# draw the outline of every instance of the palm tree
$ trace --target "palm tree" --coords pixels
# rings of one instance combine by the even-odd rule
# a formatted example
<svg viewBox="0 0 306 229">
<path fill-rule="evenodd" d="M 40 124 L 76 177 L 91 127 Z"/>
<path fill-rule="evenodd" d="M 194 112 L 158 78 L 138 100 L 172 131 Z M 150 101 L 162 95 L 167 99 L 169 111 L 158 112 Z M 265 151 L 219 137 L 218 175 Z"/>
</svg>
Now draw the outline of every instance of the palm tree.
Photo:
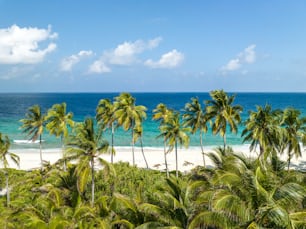
<svg viewBox="0 0 306 229">
<path fill-rule="evenodd" d="M 299 110 L 292 108 L 288 108 L 284 110 L 281 122 L 281 124 L 284 130 L 284 133 L 283 148 L 281 152 L 283 152 L 283 150 L 287 149 L 288 159 L 288 170 L 289 170 L 291 158 L 294 156 L 299 157 L 302 155 L 300 143 L 305 137 L 304 136 L 306 133 L 306 118 L 300 118 L 301 113 Z"/>
<path fill-rule="evenodd" d="M 158 121 L 160 121 L 159 128 L 162 133 L 161 127 L 171 118 L 173 114 L 173 110 L 169 109 L 168 109 L 166 105 L 162 103 L 159 103 L 153 111 L 153 115 L 152 119 Z M 164 139 L 164 158 L 166 170 L 167 178 L 169 178 L 169 174 L 168 167 L 167 158 L 166 141 L 166 137 L 167 136 L 163 135 Z"/>
<path fill-rule="evenodd" d="M 102 130 L 103 131 L 106 129 L 111 128 L 111 163 L 113 163 L 113 158 L 115 153 L 114 144 L 114 137 L 115 123 L 116 121 L 114 113 L 115 112 L 113 103 L 108 99 L 101 99 L 98 104 L 96 110 L 96 119 L 98 123 Z"/>
<path fill-rule="evenodd" d="M 205 160 L 203 144 L 203 132 L 205 132 L 206 133 L 208 129 L 207 124 L 207 115 L 205 114 L 205 110 L 203 110 L 200 103 L 199 102 L 198 98 L 191 98 L 191 103 L 186 103 L 185 106 L 183 117 L 184 121 L 183 125 L 191 127 L 191 133 L 194 134 L 199 130 L 200 132 L 200 143 L 203 160 L 204 168 L 205 166 Z"/>
<path fill-rule="evenodd" d="M 143 127 L 140 125 L 137 126 L 136 125 L 133 131 L 136 133 L 134 133 L 134 137 L 133 141 L 136 142 L 139 138 L 141 149 L 141 150 L 146 166 L 147 170 L 149 168 L 144 152 L 143 146 L 143 142 L 142 138 L 143 134 Z"/>
<path fill-rule="evenodd" d="M 136 99 L 133 97 L 128 93 L 121 93 L 119 96 L 115 97 L 115 103 L 114 101 L 115 111 L 115 117 L 118 122 L 118 125 L 122 126 L 125 131 L 131 130 L 132 136 L 132 149 L 133 161 L 133 165 L 135 165 L 134 144 L 134 131 L 135 126 L 141 125 L 142 121 L 146 118 L 146 112 L 147 108 L 144 106 L 140 105 L 136 106 Z"/>
<path fill-rule="evenodd" d="M 61 138 L 62 151 L 64 163 L 64 171 L 66 171 L 66 165 L 64 151 L 64 139 L 67 138 L 69 132 L 68 131 L 68 127 L 71 127 L 70 128 L 74 126 L 74 121 L 72 120 L 73 116 L 73 113 L 69 112 L 68 114 L 66 111 L 66 103 L 61 103 L 63 104 L 54 104 L 48 112 L 46 118 L 47 123 L 46 127 L 49 131 L 49 132 L 57 137 Z"/>
<path fill-rule="evenodd" d="M 7 158 L 8 155 L 12 161 L 18 166 L 19 166 L 19 156 L 13 153 L 9 152 L 10 146 L 10 141 L 8 137 L 6 135 L 2 137 L 2 133 L 0 131 L 0 161 L 2 164 L 5 171 L 4 171 L 6 178 L 6 188 L 7 202 L 7 206 L 9 206 L 10 201 L 10 197 L 9 192 L 10 194 L 9 185 L 9 180 L 8 173 L 7 169 L 9 165 Z"/>
<path fill-rule="evenodd" d="M 46 122 L 44 113 L 42 115 L 41 109 L 39 105 L 34 105 L 28 109 L 28 111 L 25 116 L 26 116 L 25 119 L 22 119 L 19 121 L 23 123 L 21 127 L 22 128 L 24 133 L 27 133 L 30 139 L 34 142 L 38 139 L 39 139 L 40 153 L 41 169 L 43 167 L 42 150 L 42 136 Z"/>
<path fill-rule="evenodd" d="M 250 111 L 248 119 L 245 122 L 245 128 L 242 133 L 242 137 L 244 137 L 244 142 L 250 142 L 250 151 L 256 150 L 258 145 L 260 152 L 259 157 L 265 156 L 263 157 L 266 158 L 270 155 L 270 152 L 275 155 L 276 152 L 280 145 L 281 133 L 279 125 L 280 123 L 280 118 L 281 110 L 272 110 L 270 105 L 266 104 L 264 107 L 260 106 L 256 106 L 257 111 Z"/>
<path fill-rule="evenodd" d="M 239 105 L 232 105 L 235 99 L 235 95 L 230 96 L 222 90 L 215 90 L 209 93 L 212 99 L 205 102 L 207 106 L 206 107 L 207 116 L 209 120 L 213 119 L 212 130 L 213 134 L 217 134 L 219 133 L 222 138 L 223 136 L 224 148 L 226 148 L 226 139 L 227 127 L 229 126 L 231 133 L 237 133 L 238 125 L 241 121 L 240 113 L 242 112 L 243 108 Z"/>
<path fill-rule="evenodd" d="M 92 118 L 86 118 L 83 123 L 78 123 L 75 127 L 74 134 L 69 137 L 66 150 L 67 154 L 67 159 L 72 160 L 79 160 L 75 171 L 78 178 L 77 185 L 78 183 L 78 191 L 83 194 L 89 175 L 91 175 L 91 205 L 94 206 L 95 192 L 95 179 L 94 181 L 95 173 L 95 165 L 96 159 L 99 164 L 107 163 L 99 157 L 102 153 L 106 153 L 108 149 L 108 142 L 95 133 L 94 122 Z"/>
<path fill-rule="evenodd" d="M 183 127 L 182 122 L 181 124 L 180 116 L 179 112 L 174 112 L 173 116 L 165 123 L 161 126 L 161 130 L 162 134 L 159 136 L 165 136 L 165 138 L 168 142 L 169 147 L 168 152 L 170 152 L 174 149 L 175 149 L 176 167 L 176 176 L 178 179 L 178 157 L 177 152 L 178 144 L 183 145 L 187 148 L 189 144 L 189 137 L 187 134 L 190 130 L 191 129 L 187 127 Z"/>
</svg>

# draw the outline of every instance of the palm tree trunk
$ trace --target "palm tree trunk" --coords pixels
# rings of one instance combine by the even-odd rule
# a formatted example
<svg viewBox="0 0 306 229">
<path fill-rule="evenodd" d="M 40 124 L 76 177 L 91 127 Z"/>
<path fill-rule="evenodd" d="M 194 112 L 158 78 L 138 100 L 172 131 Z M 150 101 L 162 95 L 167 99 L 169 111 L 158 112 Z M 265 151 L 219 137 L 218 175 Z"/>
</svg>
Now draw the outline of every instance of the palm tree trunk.
<svg viewBox="0 0 306 229">
<path fill-rule="evenodd" d="M 6 189 L 7 203 L 7 207 L 9 207 L 10 203 L 10 197 L 9 182 L 9 178 L 8 173 L 9 172 L 5 171 L 6 181 Z"/>
<path fill-rule="evenodd" d="M 169 173 L 167 161 L 167 157 L 166 146 L 166 137 L 164 137 L 164 158 L 165 162 L 166 172 L 167 178 L 169 178 Z"/>
<path fill-rule="evenodd" d="M 95 189 L 94 172 L 94 157 L 92 157 L 91 160 L 91 168 L 92 182 L 91 187 L 92 185 L 91 189 L 92 193 L 91 196 L 92 194 L 91 199 L 91 207 L 95 206 L 94 205 Z"/>
<path fill-rule="evenodd" d="M 178 178 L 178 161 L 177 148 L 177 140 L 175 140 L 175 150 L 176 164 L 176 178 Z"/>
<path fill-rule="evenodd" d="M 62 151 L 63 167 L 64 172 L 66 172 L 66 159 L 64 150 L 63 135 L 61 135 L 61 139 Z"/>
<path fill-rule="evenodd" d="M 132 152 L 133 162 L 133 166 L 135 166 L 135 160 L 134 145 L 134 124 L 132 124 Z"/>
<path fill-rule="evenodd" d="M 226 135 L 225 133 L 223 137 L 224 147 L 224 152 L 226 148 Z"/>
<path fill-rule="evenodd" d="M 288 153 L 288 157 L 287 162 L 288 160 L 287 168 L 288 173 L 289 172 L 291 160 L 291 155 L 289 151 Z"/>
<path fill-rule="evenodd" d="M 205 168 L 206 167 L 205 158 L 204 150 L 203 145 L 203 140 L 202 129 L 200 132 L 200 143 L 203 160 L 203 164 Z"/>
<path fill-rule="evenodd" d="M 140 137 L 140 141 L 142 154 L 146 165 L 147 170 L 149 167 L 144 153 L 143 144 L 142 137 Z"/>
<path fill-rule="evenodd" d="M 113 164 L 114 150 L 114 125 L 112 122 L 112 129 L 111 144 L 111 163 Z"/>
<path fill-rule="evenodd" d="M 42 136 L 40 133 L 39 138 L 40 151 L 40 155 L 41 167 L 41 171 L 43 169 L 43 165 L 42 152 Z"/>
</svg>

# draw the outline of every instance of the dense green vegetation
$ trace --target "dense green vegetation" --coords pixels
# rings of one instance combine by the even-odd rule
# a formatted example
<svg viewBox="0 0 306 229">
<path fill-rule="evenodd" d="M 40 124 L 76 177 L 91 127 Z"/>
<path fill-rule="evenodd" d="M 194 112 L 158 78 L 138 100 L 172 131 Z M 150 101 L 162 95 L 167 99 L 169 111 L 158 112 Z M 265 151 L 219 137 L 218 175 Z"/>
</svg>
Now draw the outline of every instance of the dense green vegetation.
<svg viewBox="0 0 306 229">
<path fill-rule="evenodd" d="M 54 104 L 46 114 L 42 114 L 38 105 L 31 107 L 22 122 L 22 127 L 32 140 L 38 139 L 42 143 L 43 128 L 61 139 L 63 146 L 63 158 L 53 165 L 44 162 L 41 155 L 41 169 L 29 171 L 9 169 L 7 157 L 12 157 L 15 163 L 19 163 L 17 156 L 9 152 L 10 143 L 7 137 L 0 134 L 0 159 L 3 165 L 0 175 L 0 184 L 4 191 L 0 199 L 0 228 L 141 228 L 208 228 L 213 229 L 222 228 L 306 228 L 306 173 L 290 169 L 290 162 L 293 156 L 299 157 L 302 153 L 302 146 L 306 139 L 306 121 L 296 109 L 290 108 L 283 110 L 273 110 L 271 106 L 257 107 L 257 111 L 251 111 L 246 123 L 241 123 L 240 113 L 243 107 L 234 104 L 235 95 L 230 96 L 222 90 L 211 91 L 211 99 L 202 104 L 195 98 L 191 98 L 191 102 L 186 104 L 182 114 L 168 108 L 163 104 L 158 104 L 153 113 L 153 119 L 159 122 L 160 137 L 164 139 L 164 156 L 166 171 L 144 169 L 125 163 L 109 163 L 98 157 L 103 153 L 114 153 L 115 138 L 110 144 L 102 138 L 104 130 L 111 129 L 113 134 L 117 127 L 121 126 L 131 133 L 132 145 L 143 136 L 142 123 L 146 116 L 146 107 L 136 104 L 135 100 L 129 93 L 122 93 L 112 101 L 103 99 L 98 104 L 95 120 L 89 117 L 80 123 L 74 123 L 72 114 L 66 111 L 66 104 Z M 213 163 L 214 167 L 206 167 L 203 159 L 203 166 L 198 166 L 187 174 L 183 174 L 178 171 L 167 171 L 167 153 L 177 150 L 178 145 L 188 146 L 189 134 L 203 134 L 211 127 L 214 134 L 219 134 L 223 139 L 224 144 L 213 152 L 205 152 L 201 136 L 199 145 L 203 152 Z M 250 151 L 259 149 L 258 158 L 249 158 L 233 151 L 226 143 L 226 132 L 237 132 L 237 126 L 242 124 L 245 128 L 242 134 L 244 140 L 251 143 Z M 280 153 L 286 153 L 288 161 L 284 162 L 279 159 Z"/>
</svg>

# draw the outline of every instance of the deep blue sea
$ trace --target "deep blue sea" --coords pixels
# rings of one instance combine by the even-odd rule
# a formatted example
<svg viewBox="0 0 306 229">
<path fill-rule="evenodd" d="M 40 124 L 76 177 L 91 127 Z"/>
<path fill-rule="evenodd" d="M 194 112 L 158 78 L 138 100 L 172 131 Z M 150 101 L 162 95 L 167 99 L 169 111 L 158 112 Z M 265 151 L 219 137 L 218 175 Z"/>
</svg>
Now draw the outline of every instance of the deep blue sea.
<svg viewBox="0 0 306 229">
<path fill-rule="evenodd" d="M 80 121 L 89 116 L 94 117 L 96 107 L 100 99 L 108 98 L 112 99 L 120 94 L 118 93 L 2 93 L 0 96 L 0 133 L 8 135 L 12 142 L 12 148 L 20 148 L 35 147 L 33 144 L 17 143 L 13 141 L 27 140 L 26 134 L 22 133 L 20 119 L 24 118 L 28 108 L 33 105 L 37 104 L 41 106 L 44 112 L 48 110 L 53 104 L 58 103 L 66 102 L 67 106 L 67 111 L 73 112 L 75 121 Z M 136 105 L 143 105 L 147 107 L 147 118 L 144 123 L 144 131 L 143 142 L 145 147 L 163 147 L 162 139 L 155 138 L 159 135 L 158 123 L 152 120 L 152 110 L 160 103 L 164 103 L 170 108 L 180 111 L 184 108 L 185 104 L 193 97 L 197 97 L 202 101 L 210 99 L 209 93 L 131 93 L 136 99 Z M 236 98 L 235 103 L 240 105 L 245 109 L 241 115 L 244 121 L 248 115 L 248 111 L 256 109 L 256 105 L 261 105 L 270 104 L 274 109 L 278 108 L 283 109 L 290 106 L 299 109 L 306 116 L 306 93 L 236 93 Z M 115 131 L 115 146 L 130 146 L 131 138 L 130 132 L 125 132 L 120 128 Z M 60 140 L 50 135 L 46 132 L 43 136 L 44 144 L 44 148 L 60 148 Z M 208 132 L 204 137 L 204 144 L 208 146 L 223 144 L 220 136 L 215 136 Z M 228 144 L 234 145 L 238 145 L 242 144 L 241 132 L 244 126 L 241 126 L 238 133 L 235 135 L 228 133 L 227 138 Z M 191 136 L 190 146 L 193 147 L 199 146 L 199 135 Z M 110 132 L 108 131 L 103 134 L 105 138 L 110 139 Z"/>
</svg>

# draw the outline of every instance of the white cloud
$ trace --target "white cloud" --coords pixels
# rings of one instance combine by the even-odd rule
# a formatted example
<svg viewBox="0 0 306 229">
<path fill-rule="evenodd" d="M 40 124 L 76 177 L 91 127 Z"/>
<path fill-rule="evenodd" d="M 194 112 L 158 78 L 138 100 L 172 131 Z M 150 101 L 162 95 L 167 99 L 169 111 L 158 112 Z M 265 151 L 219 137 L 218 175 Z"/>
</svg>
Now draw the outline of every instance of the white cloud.
<svg viewBox="0 0 306 229">
<path fill-rule="evenodd" d="M 99 60 L 95 61 L 92 65 L 90 65 L 88 72 L 91 73 L 96 73 L 98 74 L 111 72 L 111 70 L 103 61 Z"/>
<path fill-rule="evenodd" d="M 61 65 L 60 67 L 62 71 L 71 71 L 72 67 L 79 62 L 82 58 L 87 57 L 93 55 L 93 52 L 91 51 L 85 51 L 83 50 L 78 53 L 79 54 L 68 56 L 70 57 L 65 58 L 61 61 Z"/>
<path fill-rule="evenodd" d="M 226 75 L 228 72 L 237 70 L 241 68 L 244 64 L 251 64 L 255 62 L 256 60 L 256 55 L 255 50 L 256 46 L 254 43 L 243 50 L 243 52 L 239 53 L 236 58 L 232 59 L 225 65 L 220 68 L 222 74 Z"/>
<path fill-rule="evenodd" d="M 150 40 L 146 42 L 142 40 L 138 40 L 134 42 L 125 42 L 119 45 L 113 50 L 109 52 L 104 53 L 103 57 L 102 58 L 111 64 L 116 65 L 129 65 L 136 62 L 138 60 L 137 59 L 136 55 L 148 50 L 152 49 L 158 46 L 162 39 L 161 37 L 157 37 L 157 38 Z"/>
<path fill-rule="evenodd" d="M 51 33 L 51 26 L 48 26 L 48 29 L 42 29 L 30 27 L 26 27 L 22 28 L 16 25 L 12 25 L 10 28 L 0 29 L 0 64 L 34 64 L 42 61 L 46 55 L 56 49 L 56 44 L 51 42 L 44 48 L 40 48 L 39 45 L 40 42 L 45 42 L 57 38 L 57 33 Z"/>
<path fill-rule="evenodd" d="M 110 65 L 119 65 L 128 66 L 138 62 L 137 56 L 147 50 L 150 50 L 156 48 L 162 40 L 161 36 L 147 41 L 137 40 L 133 42 L 124 42 L 118 45 L 115 49 L 108 51 L 104 52 L 102 56 L 91 65 L 90 66 L 88 72 L 91 73 L 106 73 L 111 71 Z"/>
<path fill-rule="evenodd" d="M 162 55 L 160 59 L 158 61 L 154 61 L 150 59 L 149 58 L 146 62 L 145 60 L 145 65 L 152 68 L 172 68 L 176 67 L 182 63 L 184 59 L 184 55 L 180 52 L 179 52 L 175 49 L 171 51 Z"/>
</svg>

